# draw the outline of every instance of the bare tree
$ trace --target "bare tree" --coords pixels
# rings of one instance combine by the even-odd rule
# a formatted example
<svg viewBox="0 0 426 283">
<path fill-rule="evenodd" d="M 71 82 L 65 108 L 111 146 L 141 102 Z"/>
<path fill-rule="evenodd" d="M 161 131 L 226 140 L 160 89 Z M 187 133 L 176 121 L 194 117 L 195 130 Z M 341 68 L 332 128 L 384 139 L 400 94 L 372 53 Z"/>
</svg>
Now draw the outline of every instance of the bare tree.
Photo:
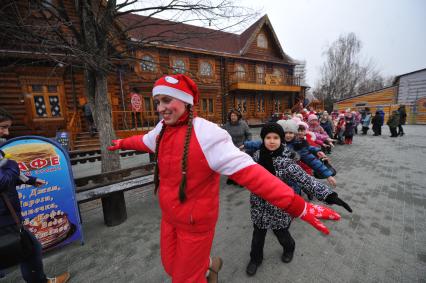
<svg viewBox="0 0 426 283">
<path fill-rule="evenodd" d="M 229 0 L 208 0 L 204 1 L 194 0 L 124 0 L 119 2 L 112 0 L 12 0 L 0 2 L 0 50 L 12 50 L 17 53 L 41 60 L 53 61 L 64 65 L 68 64 L 81 68 L 84 72 L 86 95 L 93 112 L 94 119 L 98 129 L 101 147 L 102 173 L 120 169 L 119 153 L 106 150 L 111 141 L 116 138 L 112 123 L 111 106 L 108 99 L 108 75 L 112 74 L 134 61 L 135 49 L 173 43 L 193 38 L 206 37 L 213 38 L 221 33 L 214 30 L 206 33 L 206 29 L 196 28 L 187 29 L 179 23 L 194 23 L 211 26 L 223 30 L 236 27 L 253 18 L 256 14 L 247 9 L 237 7 Z M 127 218 L 123 192 L 117 192 L 102 198 L 105 224 L 112 226 L 120 224 Z M 141 13 L 144 15 L 134 17 L 131 13 Z M 160 20 L 161 16 L 172 21 Z M 137 36 L 133 36 L 132 31 L 137 31 Z"/>
<path fill-rule="evenodd" d="M 0 6 L 0 44 L 15 50 L 31 50 L 33 54 L 63 64 L 72 64 L 84 70 L 86 94 L 93 111 L 100 139 L 102 160 L 102 173 L 119 169 L 119 154 L 105 149 L 115 137 L 112 125 L 111 108 L 107 98 L 108 88 L 107 81 L 108 75 L 116 71 L 119 65 L 134 60 L 133 51 L 137 48 L 181 41 L 196 37 L 210 37 L 217 36 L 217 32 L 213 30 L 207 34 L 205 29 L 187 31 L 177 28 L 180 23 L 195 23 L 214 27 L 219 30 L 226 30 L 240 26 L 258 14 L 247 9 L 236 6 L 229 0 L 168 0 L 149 1 L 135 0 L 116 1 L 92 0 L 36 0 L 12 0 Z M 154 26 L 160 27 L 157 33 L 143 33 Z M 125 17 L 132 13 L 142 13 L 144 17 Z M 138 38 L 132 37 L 131 32 L 136 30 L 140 33 Z M 158 20 L 163 16 L 172 21 Z"/>
<path fill-rule="evenodd" d="M 321 68 L 321 76 L 314 90 L 314 95 L 319 99 L 324 100 L 327 109 L 331 109 L 334 101 L 340 99 L 375 90 L 384 87 L 384 79 L 376 69 L 371 59 L 366 63 L 362 63 L 360 55 L 362 47 L 362 43 L 353 32 L 348 34 L 340 36 L 324 53 L 326 59 Z"/>
</svg>

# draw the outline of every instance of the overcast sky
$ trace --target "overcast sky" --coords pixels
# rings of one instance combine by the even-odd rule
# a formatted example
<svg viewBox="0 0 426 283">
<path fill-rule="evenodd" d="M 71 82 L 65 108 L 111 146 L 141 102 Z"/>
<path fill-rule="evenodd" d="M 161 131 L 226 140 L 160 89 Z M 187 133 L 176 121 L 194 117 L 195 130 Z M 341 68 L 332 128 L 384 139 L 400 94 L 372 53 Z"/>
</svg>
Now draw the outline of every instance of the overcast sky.
<svg viewBox="0 0 426 283">
<path fill-rule="evenodd" d="M 261 9 L 262 14 L 267 14 L 285 52 L 293 58 L 307 61 L 307 83 L 314 87 L 319 76 L 319 69 L 324 61 L 322 54 L 326 47 L 338 38 L 340 34 L 354 32 L 363 43 L 362 54 L 363 58 L 371 58 L 384 76 L 398 75 L 421 69 L 426 68 L 426 0 L 420 0 L 269 0 L 236 0 L 236 4 Z"/>
</svg>

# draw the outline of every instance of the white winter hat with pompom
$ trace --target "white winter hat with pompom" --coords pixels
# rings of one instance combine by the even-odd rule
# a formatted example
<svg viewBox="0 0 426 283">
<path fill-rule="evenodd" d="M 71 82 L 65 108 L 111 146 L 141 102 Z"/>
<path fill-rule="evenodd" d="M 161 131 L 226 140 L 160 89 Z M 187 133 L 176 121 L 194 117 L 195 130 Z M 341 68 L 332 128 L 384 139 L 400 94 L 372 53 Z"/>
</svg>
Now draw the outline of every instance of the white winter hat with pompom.
<svg viewBox="0 0 426 283">
<path fill-rule="evenodd" d="M 297 123 L 293 120 L 280 120 L 276 122 L 283 128 L 283 129 L 285 133 L 290 132 L 294 133 L 298 133 L 298 127 Z"/>
</svg>

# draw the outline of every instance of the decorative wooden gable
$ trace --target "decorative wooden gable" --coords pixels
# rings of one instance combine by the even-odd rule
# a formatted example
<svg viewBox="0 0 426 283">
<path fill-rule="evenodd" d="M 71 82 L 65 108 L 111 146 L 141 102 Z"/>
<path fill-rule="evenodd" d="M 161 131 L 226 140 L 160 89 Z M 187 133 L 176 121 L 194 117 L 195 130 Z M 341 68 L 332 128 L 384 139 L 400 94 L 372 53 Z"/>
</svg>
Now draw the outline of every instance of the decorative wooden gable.
<svg viewBox="0 0 426 283">
<path fill-rule="evenodd" d="M 278 39 L 272 26 L 267 15 L 265 15 L 241 34 L 241 40 L 243 45 L 241 51 L 241 56 L 254 56 L 260 59 L 284 61 L 284 63 L 294 64 L 292 58 L 285 54 Z"/>
</svg>

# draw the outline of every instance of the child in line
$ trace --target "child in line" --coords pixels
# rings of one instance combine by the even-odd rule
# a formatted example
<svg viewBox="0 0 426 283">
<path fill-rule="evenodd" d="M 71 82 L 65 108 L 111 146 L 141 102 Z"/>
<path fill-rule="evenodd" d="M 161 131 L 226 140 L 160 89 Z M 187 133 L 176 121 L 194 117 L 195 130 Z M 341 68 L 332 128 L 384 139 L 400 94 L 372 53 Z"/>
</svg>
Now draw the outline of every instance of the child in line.
<svg viewBox="0 0 426 283">
<path fill-rule="evenodd" d="M 344 114 L 339 114 L 336 120 L 335 132 L 334 137 L 338 142 L 338 144 L 344 144 L 343 139 L 345 128 L 345 118 Z"/>
<path fill-rule="evenodd" d="M 299 133 L 299 128 L 295 121 L 291 120 L 287 120 L 279 123 L 282 127 L 284 131 L 284 141 L 286 146 L 290 149 L 295 151 L 300 157 L 300 161 L 302 162 L 312 169 L 316 174 L 322 178 L 326 179 L 333 188 L 337 184 L 332 172 L 320 161 L 320 158 L 324 158 L 327 156 L 319 148 L 311 146 L 308 143 L 304 138 L 304 135 L 306 135 L 306 130 Z M 300 122 L 304 124 L 304 122 Z"/>
<path fill-rule="evenodd" d="M 333 146 L 333 141 L 328 135 L 325 131 L 320 125 L 317 115 L 313 114 L 310 114 L 308 118 L 309 131 L 315 133 L 316 137 L 316 139 L 323 142 L 323 143 L 322 147 L 324 152 L 331 153 L 331 149 L 334 145 Z"/>
<path fill-rule="evenodd" d="M 284 139 L 284 132 L 282 127 L 276 123 L 268 123 L 262 129 L 260 134 L 263 142 L 260 149 L 254 153 L 253 159 L 263 167 L 289 185 L 298 184 L 307 194 L 312 194 L 318 199 L 328 204 L 335 204 L 343 207 L 352 213 L 351 207 L 338 197 L 337 193 L 333 192 L 330 188 L 305 173 L 291 158 L 292 154 L 282 143 Z M 295 246 L 295 242 L 290 233 L 289 228 L 292 220 L 291 216 L 257 195 L 252 193 L 250 198 L 251 212 L 251 217 L 253 224 L 253 233 L 250 256 L 250 261 L 246 269 L 246 273 L 250 276 L 255 275 L 258 267 L 263 262 L 263 252 L 265 237 L 268 229 L 272 229 L 283 249 L 281 260 L 285 263 L 291 262 L 294 254 Z M 328 216 L 331 219 L 340 217 L 337 213 L 333 213 Z"/>
<path fill-rule="evenodd" d="M 337 184 L 332 172 L 318 159 L 323 158 L 327 156 L 318 148 L 310 145 L 306 142 L 305 138 L 306 132 L 306 127 L 299 135 L 303 138 L 298 138 L 299 134 L 298 127 L 295 121 L 292 119 L 290 120 L 279 120 L 277 123 L 283 128 L 285 133 L 285 137 L 282 141 L 286 147 L 287 147 L 292 151 L 296 152 L 300 161 L 317 173 L 317 175 L 324 179 L 326 179 L 333 188 Z M 244 148 L 245 148 L 251 151 L 255 151 L 261 148 L 262 143 L 261 139 L 256 141 L 248 141 L 244 143 Z M 305 122 L 299 122 L 302 124 L 307 125 Z M 296 192 L 299 193 L 299 191 L 296 187 Z"/>
<path fill-rule="evenodd" d="M 353 137 L 354 133 L 355 122 L 354 117 L 351 112 L 346 112 L 345 117 L 345 128 L 344 132 L 345 140 L 345 144 L 349 144 L 348 145 L 352 144 Z"/>
</svg>

